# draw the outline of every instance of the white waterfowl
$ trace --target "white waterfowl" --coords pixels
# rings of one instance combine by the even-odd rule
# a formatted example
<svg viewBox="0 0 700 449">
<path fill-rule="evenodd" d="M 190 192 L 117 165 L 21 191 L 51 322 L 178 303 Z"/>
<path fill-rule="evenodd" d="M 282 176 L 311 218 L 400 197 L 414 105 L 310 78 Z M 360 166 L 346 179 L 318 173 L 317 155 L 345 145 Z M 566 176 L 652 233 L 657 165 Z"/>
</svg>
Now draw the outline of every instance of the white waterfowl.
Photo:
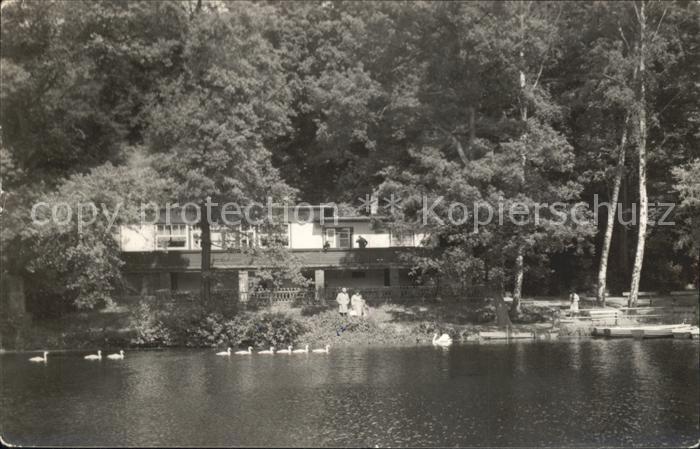
<svg viewBox="0 0 700 449">
<path fill-rule="evenodd" d="M 309 346 L 310 345 L 306 344 L 304 349 L 297 349 L 293 350 L 293 353 L 308 353 L 309 351 Z"/>
<path fill-rule="evenodd" d="M 43 356 L 39 356 L 33 357 L 28 360 L 31 362 L 43 362 L 43 363 L 47 362 L 47 359 L 48 351 L 44 351 L 43 354 Z"/>
<path fill-rule="evenodd" d="M 240 350 L 235 352 L 236 355 L 248 355 L 252 354 L 252 350 L 253 348 L 249 346 L 247 349 L 248 350 Z"/>
<path fill-rule="evenodd" d="M 325 348 L 321 349 L 313 349 L 312 352 L 315 353 L 329 353 L 330 345 L 326 345 Z"/>
<path fill-rule="evenodd" d="M 450 346 L 453 342 L 451 337 L 447 334 L 446 333 L 442 334 L 438 339 L 438 333 L 435 333 L 432 341 L 433 345 L 440 346 Z"/>
<path fill-rule="evenodd" d="M 230 347 L 229 348 L 228 346 L 227 351 L 217 352 L 216 355 L 219 356 L 230 356 L 232 351 Z"/>
<path fill-rule="evenodd" d="M 267 350 L 259 351 L 258 354 L 268 354 L 273 355 L 275 354 L 274 349 L 275 349 L 272 345 L 269 350 Z"/>
<path fill-rule="evenodd" d="M 293 346 L 289 345 L 287 349 L 278 350 L 277 353 L 286 354 L 292 354 L 292 352 Z"/>
<path fill-rule="evenodd" d="M 120 349 L 119 353 L 116 353 L 110 354 L 106 357 L 109 359 L 115 360 L 124 359 L 124 351 Z"/>
<path fill-rule="evenodd" d="M 101 360 L 102 358 L 102 354 L 100 349 L 99 351 L 98 349 L 97 354 L 92 354 L 84 356 L 84 359 L 89 360 Z"/>
</svg>

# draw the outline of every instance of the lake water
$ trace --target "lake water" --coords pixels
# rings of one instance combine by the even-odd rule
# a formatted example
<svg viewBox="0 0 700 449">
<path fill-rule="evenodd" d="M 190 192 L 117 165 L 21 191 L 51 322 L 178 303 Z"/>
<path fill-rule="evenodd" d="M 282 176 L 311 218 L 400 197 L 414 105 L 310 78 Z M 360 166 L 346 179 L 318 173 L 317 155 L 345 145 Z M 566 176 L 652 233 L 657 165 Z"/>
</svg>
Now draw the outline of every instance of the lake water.
<svg viewBox="0 0 700 449">
<path fill-rule="evenodd" d="M 5 354 L 1 356 L 1 433 L 6 442 L 24 445 L 75 445 L 294 446 L 595 446 L 682 446 L 696 443 L 700 437 L 699 344 L 689 340 L 564 340 L 556 342 L 457 345 L 445 350 L 432 347 L 332 348 L 330 354 L 218 357 L 206 350 L 127 351 L 126 360 L 87 362 L 78 353 L 50 354 L 48 364 L 29 364 L 27 354 Z"/>
</svg>

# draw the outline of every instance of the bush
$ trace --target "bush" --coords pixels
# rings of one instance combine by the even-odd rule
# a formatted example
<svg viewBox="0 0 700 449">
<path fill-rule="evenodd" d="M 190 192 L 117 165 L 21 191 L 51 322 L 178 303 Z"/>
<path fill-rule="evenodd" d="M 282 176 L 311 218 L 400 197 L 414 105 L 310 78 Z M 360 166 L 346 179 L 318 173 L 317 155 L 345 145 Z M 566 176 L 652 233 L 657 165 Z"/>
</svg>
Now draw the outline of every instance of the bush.
<svg viewBox="0 0 700 449">
<path fill-rule="evenodd" d="M 182 323 L 178 326 L 185 326 L 184 332 L 180 331 L 183 336 L 184 344 L 191 347 L 217 347 L 226 346 L 237 347 L 242 346 L 267 347 L 271 346 L 284 347 L 294 344 L 296 338 L 304 332 L 303 326 L 293 319 L 279 314 L 267 314 L 259 316 L 236 316 L 232 318 L 227 318 L 219 312 L 213 312 L 186 323 Z M 172 331 L 178 332 L 176 328 Z"/>
<path fill-rule="evenodd" d="M 158 314 L 153 307 L 146 303 L 140 303 L 133 311 L 130 317 L 130 321 L 136 335 L 131 339 L 131 343 L 135 345 L 149 347 L 170 346 L 174 343 L 172 331 L 158 318 Z"/>
<path fill-rule="evenodd" d="M 446 332 L 451 338 L 455 339 L 459 338 L 460 334 L 454 327 L 446 325 L 445 323 L 431 322 L 425 322 L 420 324 L 417 328 L 418 333 L 432 339 L 436 332 L 439 336 Z"/>
<path fill-rule="evenodd" d="M 329 307 L 317 304 L 310 304 L 308 305 L 304 305 L 301 309 L 300 314 L 301 312 L 301 316 L 313 316 L 323 312 Z"/>
<path fill-rule="evenodd" d="M 215 312 L 206 315 L 198 320 L 193 320 L 189 323 L 183 323 L 185 326 L 185 345 L 199 347 L 197 346 L 214 347 L 228 344 L 228 339 L 225 333 L 224 318 L 222 314 Z"/>
<path fill-rule="evenodd" d="M 293 345 L 298 337 L 305 332 L 304 326 L 296 320 L 281 314 L 266 314 L 249 321 L 240 343 L 245 345 L 263 347 L 271 346 L 282 347 Z"/>
</svg>

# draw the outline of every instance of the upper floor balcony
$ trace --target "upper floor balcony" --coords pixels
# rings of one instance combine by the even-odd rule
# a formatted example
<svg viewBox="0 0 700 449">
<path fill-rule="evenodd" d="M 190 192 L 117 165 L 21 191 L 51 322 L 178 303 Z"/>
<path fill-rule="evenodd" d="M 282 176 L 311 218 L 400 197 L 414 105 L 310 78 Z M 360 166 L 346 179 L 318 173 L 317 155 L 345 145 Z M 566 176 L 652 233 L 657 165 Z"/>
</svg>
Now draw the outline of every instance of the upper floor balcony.
<svg viewBox="0 0 700 449">
<path fill-rule="evenodd" d="M 412 252 L 425 252 L 423 248 L 397 248 L 331 249 L 326 250 L 310 249 L 291 249 L 289 253 L 304 269 L 312 269 L 321 268 L 328 269 L 337 268 L 362 270 L 395 267 L 410 267 L 405 256 Z M 197 271 L 201 269 L 201 252 L 189 250 L 174 251 L 126 252 L 121 255 L 126 263 L 126 270 L 133 272 L 166 271 L 174 272 Z M 211 254 L 213 269 L 225 270 L 246 269 L 261 269 L 273 267 L 280 263 L 279 258 L 263 249 L 253 251 L 249 250 L 241 251 L 216 251 Z"/>
<path fill-rule="evenodd" d="M 266 231 L 254 226 L 239 225 L 235 228 L 213 226 L 211 232 L 212 252 L 281 246 L 293 250 L 349 250 L 359 248 L 369 249 L 419 247 L 424 236 L 420 234 L 409 234 L 397 235 L 387 229 L 382 229 L 372 225 L 368 217 L 358 217 L 334 222 L 292 222 L 279 224 L 274 232 Z M 122 252 L 185 251 L 201 251 L 201 231 L 197 225 L 179 223 L 121 226 L 118 237 Z"/>
</svg>

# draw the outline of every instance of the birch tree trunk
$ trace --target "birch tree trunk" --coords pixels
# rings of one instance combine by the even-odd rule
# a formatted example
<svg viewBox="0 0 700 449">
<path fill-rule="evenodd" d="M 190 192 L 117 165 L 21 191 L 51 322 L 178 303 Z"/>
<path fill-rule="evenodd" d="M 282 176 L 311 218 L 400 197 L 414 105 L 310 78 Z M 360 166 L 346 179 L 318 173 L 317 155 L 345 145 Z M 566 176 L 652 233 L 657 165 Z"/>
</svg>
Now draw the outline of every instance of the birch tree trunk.
<svg viewBox="0 0 700 449">
<path fill-rule="evenodd" d="M 605 307 L 606 295 L 607 268 L 609 255 L 618 203 L 621 183 L 624 171 L 625 159 L 625 148 L 627 140 L 627 131 L 630 115 L 626 114 L 623 126 L 622 134 L 618 151 L 618 158 L 610 203 L 608 210 L 606 226 L 603 244 L 601 250 L 600 266 L 599 267 L 597 291 L 597 302 L 600 306 Z"/>
<path fill-rule="evenodd" d="M 648 202 L 646 184 L 646 154 L 647 132 L 647 122 L 645 98 L 645 38 L 646 26 L 645 3 L 641 1 L 641 5 L 638 15 L 640 26 L 639 80 L 639 95 L 638 112 L 639 140 L 638 144 L 639 160 L 638 170 L 639 182 L 639 214 L 638 237 L 634 264 L 633 268 L 628 307 L 635 307 L 638 301 L 639 287 L 642 268 L 645 245 L 646 232 L 648 217 Z"/>
<path fill-rule="evenodd" d="M 515 261 L 515 283 L 513 293 L 513 303 L 511 308 L 514 312 L 519 313 L 522 294 L 522 286 L 524 274 L 524 267 L 523 246 L 518 246 L 517 253 Z"/>
<path fill-rule="evenodd" d="M 513 296 L 513 302 L 510 310 L 519 315 L 522 293 L 522 287 L 524 275 L 524 245 L 519 243 L 516 251 Z M 520 114 L 522 122 L 526 127 L 528 113 L 526 93 L 526 76 L 524 70 L 525 65 L 524 56 L 524 52 L 521 48 L 519 55 L 520 57 L 520 69 L 519 73 L 521 96 Z M 522 182 L 524 187 L 526 177 L 525 173 L 526 167 L 527 157 L 524 150 L 521 156 Z M 525 15 L 521 14 L 520 19 L 522 32 L 524 33 L 524 23 Z M 521 139 L 526 143 L 528 135 L 526 130 Z"/>
</svg>

